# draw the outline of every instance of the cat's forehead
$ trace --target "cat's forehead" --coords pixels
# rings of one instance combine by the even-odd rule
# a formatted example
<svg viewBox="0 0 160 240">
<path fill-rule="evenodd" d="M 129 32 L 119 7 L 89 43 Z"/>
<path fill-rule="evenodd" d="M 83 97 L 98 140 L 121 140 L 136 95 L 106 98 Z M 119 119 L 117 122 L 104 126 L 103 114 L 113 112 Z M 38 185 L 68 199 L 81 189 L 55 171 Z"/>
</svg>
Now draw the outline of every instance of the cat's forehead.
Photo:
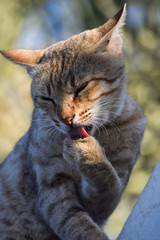
<svg viewBox="0 0 160 240">
<path fill-rule="evenodd" d="M 52 83 L 59 88 L 59 87 L 63 88 L 64 86 L 64 90 L 68 90 L 68 86 L 72 88 L 74 88 L 78 85 L 93 78 L 91 77 L 96 74 L 98 72 L 98 66 L 95 56 L 88 55 L 86 51 L 81 52 L 75 51 L 71 49 L 65 48 L 66 49 L 62 49 L 59 51 L 54 51 L 50 53 L 50 62 L 51 60 L 49 67 L 51 72 L 50 81 Z"/>
<path fill-rule="evenodd" d="M 90 53 L 84 48 L 80 45 L 78 45 L 78 42 L 72 39 L 71 41 L 67 41 L 61 42 L 48 48 L 43 58 L 43 62 L 46 63 L 50 63 L 47 65 L 52 71 L 52 78 L 54 78 L 54 81 L 58 82 L 61 81 L 67 81 L 67 79 L 74 78 L 79 77 L 77 78 L 82 78 L 82 76 L 86 74 L 89 70 L 89 65 L 93 65 L 93 61 L 90 60 L 94 58 L 95 58 L 94 54 Z M 90 62 L 90 64 L 87 63 Z M 72 45 L 71 43 L 72 40 Z M 74 44 L 75 41 L 75 46 Z"/>
<path fill-rule="evenodd" d="M 54 89 L 58 90 L 60 89 L 66 91 L 79 86 L 81 84 L 94 78 L 103 78 L 105 74 L 110 79 L 113 74 L 113 70 L 116 69 L 116 66 L 113 67 L 112 59 L 107 59 L 106 57 L 100 55 L 89 49 L 79 47 L 78 42 L 74 41 L 76 39 L 72 39 L 72 42 L 76 42 L 76 49 L 74 45 L 75 44 L 71 44 L 66 41 L 58 43 L 59 44 L 54 45 L 47 49 L 45 56 L 44 62 L 46 67 L 44 73 L 44 79 L 49 79 L 50 83 L 54 85 Z"/>
</svg>

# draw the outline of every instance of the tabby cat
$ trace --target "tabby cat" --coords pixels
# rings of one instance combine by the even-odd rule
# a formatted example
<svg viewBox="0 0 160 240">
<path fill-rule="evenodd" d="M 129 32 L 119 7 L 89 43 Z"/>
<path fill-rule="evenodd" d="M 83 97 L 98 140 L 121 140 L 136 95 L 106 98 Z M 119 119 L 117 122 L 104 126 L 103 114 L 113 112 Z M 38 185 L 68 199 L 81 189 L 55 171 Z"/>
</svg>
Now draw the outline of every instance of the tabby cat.
<svg viewBox="0 0 160 240">
<path fill-rule="evenodd" d="M 140 147 L 145 125 L 145 119 L 140 107 L 126 94 L 126 77 L 123 59 L 120 30 L 124 22 L 125 14 L 125 5 L 119 12 L 104 25 L 94 29 L 86 31 L 42 50 L 1 50 L 2 55 L 12 61 L 25 67 L 32 78 L 31 93 L 34 104 L 34 109 L 31 127 L 27 133 L 21 138 L 5 161 L 1 164 L 0 171 L 0 240 L 105 240 L 109 239 L 102 229 L 103 224 L 116 207 L 125 188 L 131 172 L 140 152 Z"/>
</svg>

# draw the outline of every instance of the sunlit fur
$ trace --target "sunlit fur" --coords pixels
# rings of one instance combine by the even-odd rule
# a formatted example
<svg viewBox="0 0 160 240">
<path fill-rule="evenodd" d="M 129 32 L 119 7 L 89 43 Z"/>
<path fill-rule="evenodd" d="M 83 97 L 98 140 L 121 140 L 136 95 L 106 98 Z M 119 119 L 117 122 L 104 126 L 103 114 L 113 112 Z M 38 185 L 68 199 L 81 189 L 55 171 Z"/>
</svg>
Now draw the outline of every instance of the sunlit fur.
<svg viewBox="0 0 160 240">
<path fill-rule="evenodd" d="M 140 149 L 145 123 L 145 119 L 140 108 L 128 95 L 126 91 L 126 76 L 121 48 L 123 43 L 119 33 L 125 14 L 122 10 L 107 23 L 99 28 L 84 32 L 65 41 L 56 44 L 44 50 L 38 51 L 17 50 L 9 51 L 0 51 L 4 56 L 20 65 L 24 65 L 32 78 L 31 93 L 35 108 L 33 114 L 32 123 L 28 132 L 22 137 L 8 157 L 0 167 L 0 240 L 6 240 L 87 240 L 105 240 L 109 239 L 101 228 L 103 224 L 114 210 L 120 200 L 121 195 L 126 186 L 133 167 L 140 153 Z M 72 121 L 72 127 L 88 127 L 89 137 L 72 139 L 67 135 Z"/>
</svg>

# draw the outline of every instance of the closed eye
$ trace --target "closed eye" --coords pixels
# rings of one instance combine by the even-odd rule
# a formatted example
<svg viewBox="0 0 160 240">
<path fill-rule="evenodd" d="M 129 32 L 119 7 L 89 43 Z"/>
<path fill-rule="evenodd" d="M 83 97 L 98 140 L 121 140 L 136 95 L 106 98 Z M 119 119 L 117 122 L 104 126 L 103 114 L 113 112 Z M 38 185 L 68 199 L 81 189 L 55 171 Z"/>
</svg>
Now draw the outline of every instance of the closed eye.
<svg viewBox="0 0 160 240">
<path fill-rule="evenodd" d="M 81 91 L 85 89 L 88 84 L 88 82 L 83 84 L 76 90 L 75 95 L 77 96 Z"/>
<path fill-rule="evenodd" d="M 54 100 L 51 98 L 43 96 L 36 96 L 36 98 L 39 98 L 44 101 L 51 102 L 55 104 Z"/>
</svg>

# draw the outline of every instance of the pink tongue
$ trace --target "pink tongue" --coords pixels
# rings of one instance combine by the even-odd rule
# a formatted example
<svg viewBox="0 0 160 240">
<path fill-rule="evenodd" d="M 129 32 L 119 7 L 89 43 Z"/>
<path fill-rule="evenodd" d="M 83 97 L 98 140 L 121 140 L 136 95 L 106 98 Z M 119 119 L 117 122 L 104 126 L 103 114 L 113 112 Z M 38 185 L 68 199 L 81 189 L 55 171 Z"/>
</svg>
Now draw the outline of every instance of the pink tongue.
<svg viewBox="0 0 160 240">
<path fill-rule="evenodd" d="M 78 127 L 76 128 L 72 128 L 69 132 L 68 130 L 68 134 L 71 138 L 78 137 L 82 138 L 89 137 L 89 135 L 84 128 L 85 127 Z"/>
</svg>

